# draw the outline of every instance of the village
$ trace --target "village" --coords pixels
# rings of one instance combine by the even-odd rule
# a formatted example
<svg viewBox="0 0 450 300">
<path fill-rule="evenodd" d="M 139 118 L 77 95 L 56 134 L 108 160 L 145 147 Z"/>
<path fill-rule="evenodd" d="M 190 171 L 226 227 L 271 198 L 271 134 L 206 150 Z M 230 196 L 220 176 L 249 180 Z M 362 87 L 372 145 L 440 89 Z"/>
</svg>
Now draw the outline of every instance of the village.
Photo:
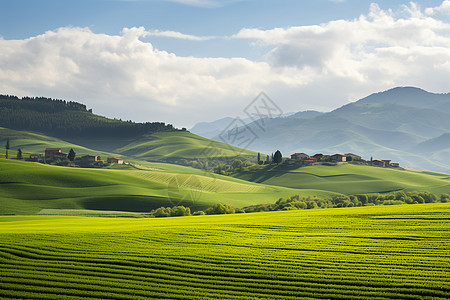
<svg viewBox="0 0 450 300">
<path fill-rule="evenodd" d="M 358 163 L 371 166 L 387 168 L 388 167 L 400 167 L 399 163 L 391 163 L 391 160 L 373 160 L 372 157 L 369 161 L 365 160 L 360 156 L 352 153 L 327 155 L 321 154 L 317 154 L 310 156 L 304 153 L 295 153 L 291 154 L 291 158 L 285 159 L 283 163 L 290 165 L 299 165 L 304 166 L 311 165 L 315 163 L 327 163 L 344 164 L 349 162 Z"/>
<path fill-rule="evenodd" d="M 62 148 L 46 148 L 44 154 L 30 154 L 29 158 L 25 158 L 22 160 L 34 162 L 51 163 L 59 161 L 64 161 L 68 160 L 79 164 L 83 166 L 89 165 L 93 165 L 102 166 L 106 164 L 116 164 L 120 165 L 127 164 L 122 158 L 112 157 L 108 157 L 106 162 L 102 160 L 100 156 L 90 154 L 86 154 L 76 158 L 76 153 L 72 150 L 68 153 L 62 152 Z M 70 153 L 73 152 L 73 154 Z"/>
</svg>

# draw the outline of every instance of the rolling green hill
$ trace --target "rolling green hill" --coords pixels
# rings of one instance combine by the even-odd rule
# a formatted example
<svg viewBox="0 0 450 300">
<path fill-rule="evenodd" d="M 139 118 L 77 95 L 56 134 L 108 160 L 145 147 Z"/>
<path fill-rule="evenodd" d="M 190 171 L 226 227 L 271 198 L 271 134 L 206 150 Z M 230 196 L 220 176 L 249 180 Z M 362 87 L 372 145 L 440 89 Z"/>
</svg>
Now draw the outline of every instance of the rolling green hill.
<svg viewBox="0 0 450 300">
<path fill-rule="evenodd" d="M 299 194 L 303 196 L 316 195 L 323 197 L 330 197 L 336 193 L 318 190 L 304 189 L 300 190 L 254 183 L 249 182 L 230 177 L 204 173 L 199 170 L 167 164 L 154 164 L 146 163 L 145 170 L 129 169 L 87 169 L 62 167 L 10 160 L 0 159 L 0 214 L 30 214 L 37 213 L 42 209 L 82 209 L 115 211 L 148 212 L 152 209 L 165 206 L 182 205 L 189 206 L 194 210 L 204 209 L 218 202 L 226 203 L 239 207 L 264 203 L 272 203 L 279 198 Z"/>
<path fill-rule="evenodd" d="M 5 151 L 4 147 L 7 138 L 10 138 L 10 144 L 11 148 L 10 153 L 10 157 L 15 157 L 16 151 L 20 148 L 24 153 L 31 154 L 43 154 L 46 148 L 62 148 L 62 151 L 67 153 L 72 147 L 78 156 L 86 154 L 95 154 L 103 157 L 104 158 L 117 155 L 112 153 L 91 149 L 56 138 L 36 133 L 16 130 L 0 127 L 0 145 L 2 146 L 0 149 L 0 154 L 4 157 Z"/>
<path fill-rule="evenodd" d="M 411 191 L 428 191 L 436 194 L 447 193 L 450 191 L 450 176 L 446 174 L 427 172 L 414 170 L 390 169 L 348 164 L 346 165 L 328 166 L 322 165 L 303 167 L 295 169 L 281 165 L 268 171 L 242 172 L 237 175 L 238 178 L 266 184 L 300 189 L 305 188 L 317 189 L 346 194 L 373 193 L 380 193 L 400 190 Z"/>
<path fill-rule="evenodd" d="M 210 158 L 229 158 L 240 156 L 244 159 L 256 160 L 257 153 L 207 139 L 190 133 L 184 130 L 175 129 L 172 125 L 156 122 L 137 123 L 107 118 L 97 115 L 86 109 L 85 105 L 74 102 L 44 98 L 33 98 L 25 97 L 21 99 L 17 97 L 0 95 L 0 127 L 0 143 L 4 143 L 7 137 L 11 139 L 13 150 L 20 148 L 27 153 L 42 153 L 46 147 L 52 147 L 61 148 L 65 151 L 73 148 L 77 153 L 84 154 L 96 151 L 108 155 L 112 153 L 121 154 L 130 158 L 142 160 L 174 162 L 183 159 L 192 160 Z"/>
</svg>

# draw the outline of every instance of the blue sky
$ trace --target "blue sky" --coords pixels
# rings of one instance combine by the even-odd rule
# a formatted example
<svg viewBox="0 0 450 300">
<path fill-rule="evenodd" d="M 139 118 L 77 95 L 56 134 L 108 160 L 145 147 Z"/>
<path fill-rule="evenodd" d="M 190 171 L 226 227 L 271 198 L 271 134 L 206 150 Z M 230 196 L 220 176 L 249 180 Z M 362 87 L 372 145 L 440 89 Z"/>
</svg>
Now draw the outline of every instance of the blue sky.
<svg viewBox="0 0 450 300">
<path fill-rule="evenodd" d="M 246 1 L 184 0 L 89 1 L 57 0 L 48 1 L 0 0 L 0 74 L 0 93 L 61 98 L 83 102 L 99 113 L 112 117 L 142 121 L 159 119 L 180 126 L 191 126 L 197 121 L 207 121 L 226 116 L 239 116 L 246 103 L 251 101 L 260 91 L 264 91 L 277 101 L 284 111 L 295 111 L 307 109 L 330 110 L 371 93 L 399 85 L 414 85 L 436 92 L 448 92 L 445 77 L 449 75 L 449 39 L 450 1 L 374 1 L 338 0 L 296 1 L 250 0 Z"/>
</svg>

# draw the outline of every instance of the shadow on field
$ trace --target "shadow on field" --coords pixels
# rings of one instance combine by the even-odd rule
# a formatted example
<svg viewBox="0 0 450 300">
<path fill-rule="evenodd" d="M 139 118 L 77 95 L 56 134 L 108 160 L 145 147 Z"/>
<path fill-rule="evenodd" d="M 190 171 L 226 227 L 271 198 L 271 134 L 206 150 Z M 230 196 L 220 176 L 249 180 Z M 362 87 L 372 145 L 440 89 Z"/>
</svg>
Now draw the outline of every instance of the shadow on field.
<svg viewBox="0 0 450 300">
<path fill-rule="evenodd" d="M 140 212 L 148 212 L 154 209 L 165 206 L 172 206 L 168 202 L 167 198 L 162 197 L 148 196 L 109 196 L 99 197 L 85 198 L 78 201 L 81 206 L 86 209 L 93 210 L 112 210 L 117 211 Z"/>
</svg>

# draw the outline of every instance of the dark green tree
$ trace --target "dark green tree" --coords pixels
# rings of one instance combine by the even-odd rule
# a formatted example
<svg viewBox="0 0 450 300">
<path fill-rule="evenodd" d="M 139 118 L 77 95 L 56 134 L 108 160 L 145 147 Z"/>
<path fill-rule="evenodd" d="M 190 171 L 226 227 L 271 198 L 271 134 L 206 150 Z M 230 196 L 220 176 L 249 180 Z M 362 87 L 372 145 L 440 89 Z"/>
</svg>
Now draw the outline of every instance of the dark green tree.
<svg viewBox="0 0 450 300">
<path fill-rule="evenodd" d="M 257 162 L 259 166 L 261 163 L 260 154 L 258 151 Z"/>
<path fill-rule="evenodd" d="M 8 151 L 10 148 L 10 140 L 8 136 L 7 140 L 5 148 L 6 148 L 6 158 L 8 158 Z"/>
<path fill-rule="evenodd" d="M 74 161 L 76 156 L 76 154 L 72 148 L 71 148 L 68 155 L 68 159 L 71 161 Z"/>
<path fill-rule="evenodd" d="M 22 159 L 22 151 L 19 147 L 17 154 L 17 159 L 20 160 Z"/>
<path fill-rule="evenodd" d="M 273 162 L 278 164 L 282 162 L 282 155 L 280 151 L 278 150 L 277 150 L 274 155 L 273 158 Z"/>
</svg>

